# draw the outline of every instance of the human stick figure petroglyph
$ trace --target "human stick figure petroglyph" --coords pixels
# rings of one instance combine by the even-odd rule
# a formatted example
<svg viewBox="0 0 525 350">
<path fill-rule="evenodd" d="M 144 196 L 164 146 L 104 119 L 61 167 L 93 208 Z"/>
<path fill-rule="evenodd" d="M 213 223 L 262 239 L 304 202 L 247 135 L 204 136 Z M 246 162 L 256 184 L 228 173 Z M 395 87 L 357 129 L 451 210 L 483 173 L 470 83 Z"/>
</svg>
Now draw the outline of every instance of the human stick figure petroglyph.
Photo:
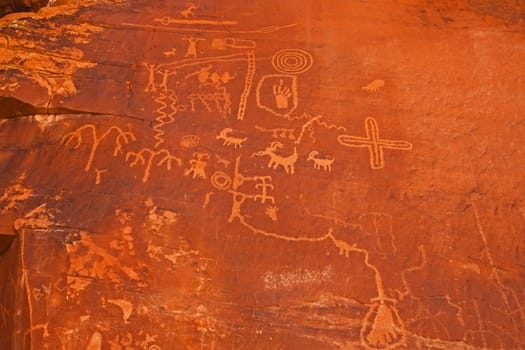
<svg viewBox="0 0 525 350">
<path fill-rule="evenodd" d="M 363 137 L 346 135 L 339 135 L 338 140 L 340 144 L 349 147 L 360 147 L 358 148 L 368 147 L 370 154 L 370 165 L 372 169 L 380 169 L 384 168 L 384 158 L 383 149 L 404 150 L 411 150 L 413 147 L 411 143 L 404 141 L 396 141 L 381 139 L 379 137 L 379 131 L 377 123 L 374 118 L 369 117 L 365 121 L 365 128 L 367 137 Z"/>
<path fill-rule="evenodd" d="M 390 306 L 386 298 L 377 301 L 373 301 L 372 306 L 376 311 L 369 310 L 368 322 L 369 330 L 364 332 L 363 341 L 365 344 L 369 344 L 371 348 L 387 348 L 390 344 L 392 339 L 398 339 L 398 334 L 403 331 L 404 327 L 399 325 L 395 316 L 398 312 Z M 236 175 L 230 183 L 222 178 L 227 185 L 225 190 L 232 194 L 233 199 L 232 208 L 232 213 L 230 216 L 230 222 L 237 218 L 243 226 L 249 225 L 245 220 L 249 220 L 250 216 L 244 217 L 242 210 L 242 204 L 247 200 L 261 201 L 261 203 L 269 201 L 273 203 L 275 199 L 269 195 L 269 190 L 274 188 L 270 183 L 272 177 L 252 177 L 255 178 L 265 178 L 270 179 L 255 183 L 254 187 L 261 192 L 250 193 L 249 190 L 240 190 L 240 184 L 248 182 L 251 177 L 246 177 L 238 172 L 238 160 L 236 163 Z M 339 249 L 340 254 L 348 257 L 350 252 L 359 252 L 359 248 L 355 244 L 351 244 L 343 240 L 337 239 L 333 234 L 324 236 L 320 239 L 315 237 L 297 237 L 268 233 L 261 230 L 253 233 L 258 233 L 266 235 L 269 237 L 277 238 L 289 241 L 300 241 L 319 242 L 323 240 L 330 241 Z M 306 131 L 319 119 L 316 117 L 308 121 L 302 129 L 300 137 L 294 146 L 294 152 L 297 158 L 297 151 L 295 145 L 300 143 Z M 197 177 L 206 178 L 206 173 L 204 172 L 204 176 L 198 176 L 196 170 L 191 168 L 185 171 L 186 176 L 192 174 L 194 179 Z M 292 164 L 291 168 L 287 168 L 286 165 L 282 165 L 285 172 L 289 172 L 293 173 L 294 165 L 297 159 Z M 377 326 L 378 322 L 387 323 L 392 321 L 390 327 L 384 328 Z M 221 182 L 217 182 L 217 176 L 212 176 L 217 186 L 225 186 Z M 270 211 L 272 220 L 276 211 L 268 209 L 271 207 L 266 207 L 268 213 Z M 325 168 L 320 165 L 318 169 L 328 171 L 331 169 L 329 165 Z M 189 163 L 193 166 L 198 162 L 198 157 Z M 233 183 L 237 184 L 229 191 L 227 191 Z M 205 158 L 204 167 L 205 167 L 209 158 Z M 312 159 L 308 159 L 314 162 L 314 168 L 317 163 Z M 276 165 L 271 168 L 276 169 L 280 165 Z M 275 149 L 278 150 L 282 149 L 283 145 Z M 209 201 L 205 200 L 205 206 L 207 206 Z M 365 253 L 365 261 L 369 257 Z M 242 142 L 238 145 L 242 148 Z M 313 158 L 322 159 L 313 156 Z M 272 208 L 278 208 L 273 205 Z"/>
<path fill-rule="evenodd" d="M 148 82 L 145 89 L 143 90 L 146 92 L 156 92 L 157 88 L 155 84 L 155 76 L 156 66 L 153 64 L 143 63 L 143 64 L 146 68 L 148 71 Z"/>
<path fill-rule="evenodd" d="M 276 203 L 274 197 L 269 195 L 269 191 L 273 190 L 274 186 L 271 184 L 272 178 L 269 176 L 253 176 L 249 177 L 242 174 L 239 169 L 240 163 L 240 157 L 236 157 L 234 176 L 232 182 L 232 189 L 228 191 L 232 194 L 232 207 L 230 216 L 227 222 L 231 222 L 236 218 L 243 219 L 242 210 L 242 204 L 248 199 L 255 201 L 260 201 L 263 205 L 269 200 L 272 204 Z M 246 183 L 253 183 L 256 191 L 256 193 L 248 193 L 240 190 L 240 187 Z"/>
<path fill-rule="evenodd" d="M 233 178 L 227 174 L 221 171 L 216 171 L 211 177 L 211 183 L 217 190 L 229 192 L 232 196 L 232 206 L 230 216 L 227 222 L 231 222 L 236 218 L 242 217 L 241 209 L 244 202 L 248 199 L 255 201 L 259 201 L 262 205 L 268 202 L 275 203 L 275 198 L 268 193 L 275 187 L 271 184 L 272 178 L 269 176 L 245 176 L 239 171 L 240 157 L 237 157 L 235 163 L 235 168 Z M 248 194 L 247 190 L 242 191 L 240 187 L 248 183 L 252 184 L 252 188 L 256 190 Z"/>
<path fill-rule="evenodd" d="M 199 38 L 192 36 L 188 37 L 183 38 L 184 41 L 188 41 L 188 47 L 186 53 L 184 57 L 188 57 L 197 58 L 197 43 L 206 39 L 200 38 Z"/>
<path fill-rule="evenodd" d="M 399 347 L 406 343 L 406 328 L 399 314 L 395 305 L 397 300 L 387 297 L 384 289 L 382 277 L 378 268 L 370 262 L 370 255 L 368 250 L 358 247 L 356 243 L 351 244 L 344 240 L 336 238 L 331 228 L 325 235 L 316 236 L 312 237 L 308 236 L 297 236 L 266 231 L 255 227 L 248 223 L 241 210 L 242 203 L 247 198 L 234 191 L 230 191 L 233 197 L 232 212 L 230 216 L 229 223 L 236 219 L 244 226 L 254 233 L 260 235 L 271 238 L 278 239 L 290 242 L 317 242 L 328 241 L 332 242 L 335 247 L 339 249 L 339 254 L 349 258 L 351 253 L 358 253 L 364 255 L 364 263 L 369 269 L 373 271 L 377 293 L 377 297 L 371 299 L 371 305 L 367 314 L 363 320 L 360 335 L 361 343 L 368 349 L 386 349 L 390 350 Z M 238 168 L 238 158 L 236 164 L 236 168 Z"/>
<path fill-rule="evenodd" d="M 117 132 L 117 136 L 115 140 L 115 148 L 113 154 L 115 157 L 122 152 L 123 143 L 127 144 L 131 141 L 135 141 L 136 139 L 133 133 L 129 132 L 125 132 L 117 126 L 110 126 L 102 135 L 98 136 L 95 124 L 87 124 L 64 136 L 60 144 L 67 146 L 76 139 L 76 144 L 72 147 L 75 149 L 79 148 L 83 141 L 83 132 L 87 130 L 91 130 L 92 141 L 90 153 L 86 164 L 83 171 L 87 172 L 91 169 L 92 163 L 101 141 L 113 131 Z"/>
<path fill-rule="evenodd" d="M 188 176 L 192 174 L 193 179 L 199 178 L 206 179 L 207 175 L 205 170 L 209 159 L 209 154 L 197 152 L 194 152 L 193 155 L 194 159 L 190 160 L 190 167 L 184 171 L 184 176 Z"/>
<path fill-rule="evenodd" d="M 240 97 L 237 115 L 237 120 L 243 120 L 248 102 L 248 98 L 252 87 L 256 68 L 256 62 L 255 51 L 256 43 L 252 40 L 232 38 L 216 38 L 212 40 L 212 47 L 216 49 L 223 50 L 227 48 L 240 49 L 246 49 L 246 56 L 247 68 L 243 90 Z M 235 77 L 236 75 L 231 76 L 224 73 L 222 77 L 218 75 L 215 78 L 216 81 L 226 83 Z M 201 69 L 198 73 L 200 83 L 208 80 L 209 74 Z"/>
<path fill-rule="evenodd" d="M 236 150 L 238 145 L 241 149 L 242 148 L 243 144 L 247 139 L 248 138 L 241 138 L 230 136 L 230 135 L 233 131 L 233 129 L 229 128 L 224 128 L 219 134 L 216 138 L 218 140 L 224 140 L 223 144 L 224 146 L 228 146 L 233 145 Z"/>
<path fill-rule="evenodd" d="M 287 174 L 294 174 L 295 170 L 295 164 L 298 160 L 297 147 L 298 146 L 294 145 L 294 149 L 292 154 L 287 156 L 283 156 L 276 153 L 278 150 L 283 148 L 283 144 L 277 141 L 271 143 L 265 150 L 253 153 L 252 158 L 256 156 L 269 156 L 270 158 L 269 162 L 267 167 L 275 170 L 280 166 L 284 169 Z"/>
<path fill-rule="evenodd" d="M 168 89 L 168 80 L 169 76 L 174 75 L 176 75 L 176 71 L 175 70 L 171 70 L 165 69 L 161 71 L 162 77 L 161 84 L 157 87 L 165 93 L 167 93 Z"/>
<path fill-rule="evenodd" d="M 309 161 L 313 161 L 315 169 L 320 170 L 331 172 L 331 167 L 333 163 L 335 160 L 335 158 L 319 158 L 316 156 L 320 153 L 317 151 L 311 151 L 308 156 L 307 160 Z"/>
<path fill-rule="evenodd" d="M 131 160 L 130 167 L 134 167 L 136 165 L 140 162 L 141 165 L 145 165 L 144 174 L 142 180 L 143 184 L 147 182 L 151 174 L 151 169 L 153 165 L 155 158 L 160 157 L 162 158 L 156 163 L 157 168 L 165 164 L 167 169 L 171 171 L 172 161 L 176 161 L 180 167 L 182 164 L 182 160 L 179 158 L 172 155 L 168 150 L 164 149 L 158 150 L 153 150 L 148 148 L 144 148 L 138 152 L 128 152 L 125 157 L 126 161 Z"/>
</svg>

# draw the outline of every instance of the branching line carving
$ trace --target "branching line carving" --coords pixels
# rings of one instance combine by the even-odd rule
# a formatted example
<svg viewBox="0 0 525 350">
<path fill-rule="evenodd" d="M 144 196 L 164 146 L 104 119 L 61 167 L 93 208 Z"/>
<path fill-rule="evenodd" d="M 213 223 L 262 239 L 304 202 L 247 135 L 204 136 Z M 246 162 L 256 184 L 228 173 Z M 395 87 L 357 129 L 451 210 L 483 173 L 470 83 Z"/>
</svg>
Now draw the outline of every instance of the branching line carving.
<svg viewBox="0 0 525 350">
<path fill-rule="evenodd" d="M 157 168 L 165 164 L 167 170 L 171 170 L 173 160 L 180 166 L 182 165 L 182 160 L 179 158 L 172 155 L 168 150 L 164 149 L 158 150 L 153 150 L 148 148 L 144 148 L 138 152 L 128 152 L 125 157 L 126 161 L 130 161 L 130 167 L 134 167 L 140 162 L 141 165 L 145 165 L 144 174 L 142 180 L 143 184 L 147 182 L 151 174 L 151 169 L 154 163 L 154 159 L 158 157 L 162 157 L 156 164 Z"/>
<path fill-rule="evenodd" d="M 67 146 L 72 142 L 76 142 L 73 147 L 75 149 L 79 148 L 83 141 L 83 131 L 91 131 L 92 141 L 90 153 L 86 164 L 83 171 L 87 172 L 91 169 L 92 163 L 101 141 L 113 131 L 117 132 L 117 136 L 115 140 L 115 148 L 113 154 L 116 158 L 117 155 L 122 153 L 123 144 L 127 144 L 131 141 L 135 141 L 136 139 L 133 133 L 124 131 L 116 126 L 111 126 L 108 130 L 98 137 L 96 128 L 94 124 L 89 124 L 81 127 L 72 132 L 65 135 L 61 141 L 61 144 Z"/>
</svg>

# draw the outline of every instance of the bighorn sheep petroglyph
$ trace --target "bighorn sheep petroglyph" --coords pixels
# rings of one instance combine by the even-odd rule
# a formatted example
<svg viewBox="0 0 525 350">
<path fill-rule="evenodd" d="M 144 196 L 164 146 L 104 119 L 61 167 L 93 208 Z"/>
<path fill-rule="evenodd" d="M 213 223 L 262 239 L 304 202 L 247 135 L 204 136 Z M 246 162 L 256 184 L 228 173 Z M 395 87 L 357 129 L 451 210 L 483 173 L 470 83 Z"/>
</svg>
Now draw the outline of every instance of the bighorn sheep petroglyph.
<svg viewBox="0 0 525 350">
<path fill-rule="evenodd" d="M 292 154 L 288 156 L 284 157 L 276 153 L 277 149 L 282 149 L 283 144 L 279 142 L 272 142 L 264 151 L 260 151 L 253 154 L 252 153 L 252 157 L 257 156 L 269 156 L 270 160 L 267 166 L 269 168 L 276 169 L 281 165 L 287 174 L 294 174 L 294 166 L 298 158 L 296 145 L 294 145 L 294 150 Z"/>
<path fill-rule="evenodd" d="M 313 161 L 314 163 L 314 168 L 318 170 L 331 171 L 331 166 L 336 158 L 319 158 L 315 157 L 320 153 L 317 151 L 311 151 L 307 159 L 309 161 Z"/>
<path fill-rule="evenodd" d="M 234 131 L 230 128 L 224 128 L 219 134 L 216 138 L 218 140 L 224 140 L 223 145 L 228 146 L 233 145 L 236 150 L 237 146 L 241 147 L 242 149 L 242 144 L 248 139 L 246 138 L 239 138 L 230 136 L 230 134 Z"/>
</svg>

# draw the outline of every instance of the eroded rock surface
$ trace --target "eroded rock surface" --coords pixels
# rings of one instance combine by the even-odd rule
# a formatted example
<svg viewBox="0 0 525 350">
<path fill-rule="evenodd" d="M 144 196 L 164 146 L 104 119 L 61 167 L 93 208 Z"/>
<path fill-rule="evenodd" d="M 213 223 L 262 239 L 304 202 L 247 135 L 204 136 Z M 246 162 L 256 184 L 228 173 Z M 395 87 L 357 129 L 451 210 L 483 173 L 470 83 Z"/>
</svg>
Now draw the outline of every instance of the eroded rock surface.
<svg viewBox="0 0 525 350">
<path fill-rule="evenodd" d="M 167 350 L 176 349 L 520 349 L 525 347 L 524 266 L 525 230 L 524 167 L 525 106 L 523 5 L 509 1 L 241 1 L 108 1 L 57 1 L 35 13 L 10 14 L 0 20 L 0 234 L 16 237 L 0 258 L 2 303 L 0 348 L 5 349 Z"/>
</svg>

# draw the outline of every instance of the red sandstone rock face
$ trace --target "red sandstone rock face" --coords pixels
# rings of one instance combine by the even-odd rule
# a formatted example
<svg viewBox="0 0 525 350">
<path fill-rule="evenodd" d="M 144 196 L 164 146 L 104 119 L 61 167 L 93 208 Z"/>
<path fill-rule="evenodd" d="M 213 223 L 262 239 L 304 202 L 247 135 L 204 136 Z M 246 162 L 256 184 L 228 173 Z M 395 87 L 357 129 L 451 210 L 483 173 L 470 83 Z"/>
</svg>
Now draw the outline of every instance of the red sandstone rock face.
<svg viewBox="0 0 525 350">
<path fill-rule="evenodd" d="M 402 3 L 343 1 L 271 1 L 257 2 L 88 1 L 44 8 L 37 14 L 12 14 L 0 20 L 0 117 L 0 217 L 2 234 L 17 236 L 0 261 L 2 284 L 1 349 L 151 349 L 520 349 L 525 347 L 524 264 L 525 203 L 523 196 L 525 104 L 523 6 L 509 2 L 471 1 L 410 1 Z"/>
</svg>

